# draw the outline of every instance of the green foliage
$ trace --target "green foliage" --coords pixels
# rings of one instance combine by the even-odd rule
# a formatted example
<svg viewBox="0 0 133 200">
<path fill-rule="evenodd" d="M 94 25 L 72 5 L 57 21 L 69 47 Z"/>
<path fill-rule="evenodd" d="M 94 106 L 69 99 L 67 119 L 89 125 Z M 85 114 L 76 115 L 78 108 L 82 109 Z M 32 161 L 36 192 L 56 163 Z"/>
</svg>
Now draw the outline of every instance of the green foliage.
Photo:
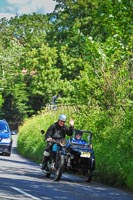
<svg viewBox="0 0 133 200">
<path fill-rule="evenodd" d="M 43 128 L 43 124 L 44 120 L 43 118 L 40 119 L 36 118 L 36 120 L 33 118 L 26 121 L 25 126 L 21 126 L 19 129 L 19 135 L 17 143 L 18 143 L 18 151 L 19 151 L 21 155 L 26 156 L 26 157 L 36 161 L 37 163 L 40 159 L 40 155 L 42 154 L 44 146 L 43 138 L 40 132 L 41 128 L 41 124 Z"/>
<path fill-rule="evenodd" d="M 0 96 L 0 109 L 4 101 L 4 98 L 3 100 L 1 93 Z"/>
<path fill-rule="evenodd" d="M 133 154 L 133 150 L 132 129 L 133 127 L 129 127 L 129 125 L 127 125 L 127 120 L 130 125 L 132 123 L 128 121 L 128 117 L 124 112 L 122 115 L 118 115 L 121 113 L 119 111 L 113 118 L 112 123 L 113 121 L 112 126 L 106 126 L 103 132 L 96 138 L 96 142 L 97 144 L 97 140 L 99 144 L 95 146 L 95 149 L 97 161 L 97 168 L 100 168 L 99 174 L 100 172 L 100 178 L 103 182 L 107 182 L 111 184 L 119 185 L 126 185 L 131 189 L 133 189 L 132 186 L 132 182 L 131 173 L 129 176 L 129 172 L 132 168 L 132 160 L 131 158 Z M 130 112 L 130 118 L 132 114 Z"/>
</svg>

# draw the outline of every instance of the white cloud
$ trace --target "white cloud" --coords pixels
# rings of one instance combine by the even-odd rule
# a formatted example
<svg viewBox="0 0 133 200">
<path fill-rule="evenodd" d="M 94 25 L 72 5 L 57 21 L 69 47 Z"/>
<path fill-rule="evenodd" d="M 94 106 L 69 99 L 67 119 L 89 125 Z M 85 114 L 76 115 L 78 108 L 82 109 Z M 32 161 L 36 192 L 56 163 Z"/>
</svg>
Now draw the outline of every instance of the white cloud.
<svg viewBox="0 0 133 200">
<path fill-rule="evenodd" d="M 29 0 L 22 0 L 24 1 L 20 0 L 8 0 L 6 1 L 10 4 L 25 4 L 29 2 Z"/>
<path fill-rule="evenodd" d="M 28 13 L 26 14 L 30 13 L 35 12 L 39 10 L 41 10 L 42 13 L 46 13 L 46 12 L 48 13 L 53 11 L 55 6 L 55 5 L 52 0 L 31 0 L 30 3 L 30 5 L 27 1 L 23 2 L 23 5 L 19 8 L 18 13 L 19 14 Z"/>
<path fill-rule="evenodd" d="M 17 8 L 17 13 L 21 15 L 22 14 L 27 14 L 38 11 L 39 10 L 41 10 L 41 12 L 48 13 L 53 11 L 55 6 L 55 1 L 51 0 L 8 0 L 8 3 Z"/>
<path fill-rule="evenodd" d="M 7 13 L 0 13 L 0 19 L 5 17 L 6 19 L 10 19 L 11 17 L 15 17 L 15 14 Z"/>
<path fill-rule="evenodd" d="M 5 13 L 4 12 L 0 13 L 0 18 L 10 16 L 11 15 L 12 17 L 16 15 L 31 14 L 34 12 L 36 13 L 40 13 L 44 14 L 49 13 L 53 11 L 55 6 L 55 1 L 51 0 L 7 0 L 7 3 L 5 7 Z M 7 9 L 8 11 L 8 13 L 6 13 Z"/>
</svg>

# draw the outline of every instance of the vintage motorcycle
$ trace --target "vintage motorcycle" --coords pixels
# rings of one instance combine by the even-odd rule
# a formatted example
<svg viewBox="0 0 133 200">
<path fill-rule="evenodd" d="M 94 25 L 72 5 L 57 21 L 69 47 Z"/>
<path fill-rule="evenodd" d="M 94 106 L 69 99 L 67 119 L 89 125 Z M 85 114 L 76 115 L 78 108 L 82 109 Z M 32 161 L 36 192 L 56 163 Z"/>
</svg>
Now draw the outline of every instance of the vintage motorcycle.
<svg viewBox="0 0 133 200">
<path fill-rule="evenodd" d="M 65 165 L 65 171 L 66 171 L 83 175 L 85 177 L 85 181 L 88 182 L 90 182 L 91 181 L 94 174 L 95 166 L 95 158 L 93 149 L 89 147 L 89 141 L 90 141 L 92 137 L 92 133 L 89 131 L 75 130 L 75 135 L 78 131 L 80 134 L 87 133 L 88 135 L 88 142 L 85 142 L 85 141 L 82 143 L 83 140 L 82 139 L 79 143 L 73 142 L 72 137 L 71 139 L 67 141 L 67 155 Z"/>
<path fill-rule="evenodd" d="M 95 167 L 95 162 L 94 153 L 93 149 L 89 147 L 89 143 L 73 143 L 72 137 L 68 140 L 63 139 L 59 140 L 53 140 L 52 150 L 50 158 L 47 163 L 47 171 L 41 171 L 46 175 L 44 176 L 49 177 L 52 175 L 54 176 L 54 180 L 58 182 L 61 178 L 63 173 L 66 172 L 70 173 L 71 171 L 74 175 L 74 173 L 81 174 L 84 176 L 85 176 L 85 180 L 86 182 L 90 182 L 92 179 L 93 174 Z M 91 136 L 92 138 L 92 133 L 88 132 L 90 131 L 75 130 L 75 132 L 80 132 L 81 134 L 85 133 L 89 133 L 88 137 L 88 141 L 90 141 Z M 44 131 L 41 131 L 42 134 L 44 134 Z"/>
<path fill-rule="evenodd" d="M 54 140 L 54 138 L 51 142 L 53 143 L 50 158 L 47 163 L 47 171 L 43 170 L 42 171 L 45 175 L 46 177 L 50 177 L 52 175 L 54 176 L 54 180 L 57 181 L 59 181 L 61 179 L 63 171 L 64 171 L 65 160 L 66 156 L 66 140 L 64 139 Z M 44 134 L 44 132 L 45 131 L 41 130 L 41 133 Z"/>
</svg>

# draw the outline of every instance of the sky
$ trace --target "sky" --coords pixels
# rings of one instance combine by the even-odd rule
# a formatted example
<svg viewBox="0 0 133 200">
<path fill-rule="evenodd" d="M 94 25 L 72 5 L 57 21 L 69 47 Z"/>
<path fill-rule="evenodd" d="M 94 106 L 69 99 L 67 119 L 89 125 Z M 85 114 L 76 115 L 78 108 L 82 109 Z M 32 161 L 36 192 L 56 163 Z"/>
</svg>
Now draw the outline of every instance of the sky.
<svg viewBox="0 0 133 200">
<path fill-rule="evenodd" d="M 19 16 L 25 14 L 32 14 L 33 12 L 38 13 L 44 14 L 49 13 L 53 11 L 55 6 L 55 1 L 51 0 L 0 0 L 0 18 L 7 17 L 5 18 L 10 19 L 12 17 Z"/>
</svg>

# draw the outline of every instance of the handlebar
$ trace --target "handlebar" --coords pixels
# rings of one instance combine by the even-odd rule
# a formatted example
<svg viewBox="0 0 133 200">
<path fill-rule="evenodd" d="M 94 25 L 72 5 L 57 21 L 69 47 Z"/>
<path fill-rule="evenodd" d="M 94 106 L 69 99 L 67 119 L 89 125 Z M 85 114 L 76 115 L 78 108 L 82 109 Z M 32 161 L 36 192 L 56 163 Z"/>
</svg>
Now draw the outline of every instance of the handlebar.
<svg viewBox="0 0 133 200">
<path fill-rule="evenodd" d="M 53 139 L 53 138 L 49 140 L 49 142 L 56 143 L 56 144 L 60 144 L 61 146 L 65 146 L 66 144 L 66 139 L 65 138 L 57 139 Z M 48 142 L 48 139 L 47 140 Z"/>
</svg>

